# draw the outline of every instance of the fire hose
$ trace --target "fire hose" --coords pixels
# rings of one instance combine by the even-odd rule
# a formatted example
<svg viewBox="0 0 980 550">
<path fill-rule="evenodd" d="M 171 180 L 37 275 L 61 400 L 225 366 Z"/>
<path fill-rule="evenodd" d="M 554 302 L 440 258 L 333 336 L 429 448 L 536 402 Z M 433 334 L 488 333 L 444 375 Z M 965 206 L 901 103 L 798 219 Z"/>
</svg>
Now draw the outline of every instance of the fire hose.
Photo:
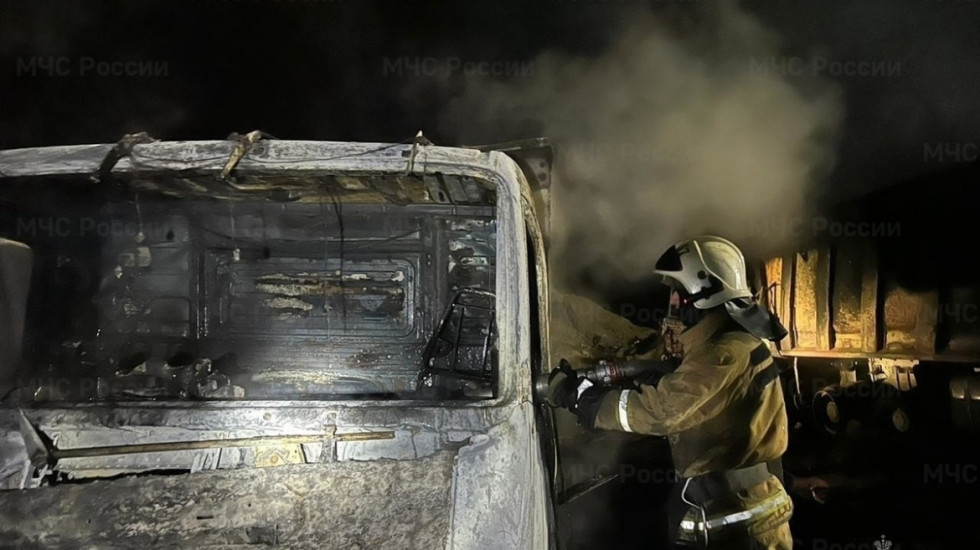
<svg viewBox="0 0 980 550">
<path fill-rule="evenodd" d="M 679 365 L 678 361 L 670 359 L 665 360 L 661 359 L 652 360 L 629 359 L 631 360 L 601 360 L 593 366 L 575 371 L 579 376 L 584 377 L 594 384 L 607 387 L 623 387 L 634 386 L 638 384 L 655 385 L 665 375 L 675 370 Z M 535 395 L 543 403 L 548 391 L 550 373 L 540 373 L 535 380 Z"/>
</svg>

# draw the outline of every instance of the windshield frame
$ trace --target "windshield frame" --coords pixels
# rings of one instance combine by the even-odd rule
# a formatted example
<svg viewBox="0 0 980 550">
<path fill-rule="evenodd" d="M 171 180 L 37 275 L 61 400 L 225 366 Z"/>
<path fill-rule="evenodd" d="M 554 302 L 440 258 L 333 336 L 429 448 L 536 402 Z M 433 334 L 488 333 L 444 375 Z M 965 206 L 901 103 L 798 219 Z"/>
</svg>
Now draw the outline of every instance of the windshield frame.
<svg viewBox="0 0 980 550">
<path fill-rule="evenodd" d="M 496 190 L 497 251 L 496 301 L 499 356 L 498 397 L 490 399 L 469 401 L 447 400 L 381 400 L 369 399 L 291 400 L 254 400 L 248 399 L 192 401 L 46 402 L 34 405 L 45 408 L 134 408 L 215 409 L 259 407 L 330 407 L 497 407 L 519 398 L 528 399 L 530 386 L 530 346 L 529 299 L 526 231 L 521 190 L 528 185 L 518 165 L 504 153 L 432 146 L 415 147 L 407 144 L 362 144 L 327 142 L 296 142 L 275 140 L 263 143 L 239 162 L 235 170 L 240 173 L 286 170 L 328 174 L 409 174 L 422 175 L 439 173 L 470 177 L 486 182 Z M 157 142 L 139 145 L 133 149 L 138 155 L 123 157 L 113 169 L 113 173 L 126 174 L 178 171 L 186 173 L 202 172 L 212 174 L 224 167 L 222 160 L 233 152 L 235 142 Z M 10 178 L 31 178 L 47 175 L 78 175 L 91 173 L 111 146 L 95 145 L 0 151 L 0 187 Z"/>
</svg>

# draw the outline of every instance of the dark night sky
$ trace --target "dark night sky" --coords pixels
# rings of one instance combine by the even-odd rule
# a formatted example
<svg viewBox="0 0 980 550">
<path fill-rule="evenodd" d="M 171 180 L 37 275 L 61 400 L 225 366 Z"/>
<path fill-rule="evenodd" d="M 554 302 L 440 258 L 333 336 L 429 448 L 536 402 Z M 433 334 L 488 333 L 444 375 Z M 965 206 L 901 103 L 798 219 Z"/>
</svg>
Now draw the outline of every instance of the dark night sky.
<svg viewBox="0 0 980 550">
<path fill-rule="evenodd" d="M 447 60 L 521 62 L 549 49 L 588 55 L 600 51 L 616 33 L 615 21 L 630 9 L 648 7 L 678 21 L 696 26 L 707 19 L 713 4 L 698 0 L 548 0 L 541 2 L 462 2 L 426 3 L 341 0 L 220 0 L 129 2 L 121 0 L 78 3 L 0 0 L 0 148 L 114 141 L 124 133 L 143 130 L 160 139 L 214 139 L 259 128 L 279 138 L 378 141 L 401 141 L 422 128 L 436 143 L 453 143 L 460 138 L 444 131 L 439 114 L 455 88 L 426 75 L 385 75 L 384 66 L 402 57 Z M 846 112 L 838 164 L 831 182 L 841 188 L 893 182 L 941 167 L 936 158 L 924 159 L 924 148 L 949 143 L 975 153 L 980 116 L 975 99 L 980 69 L 980 5 L 970 2 L 873 0 L 861 2 L 835 0 L 827 2 L 750 2 L 744 5 L 782 36 L 787 55 L 817 55 L 829 59 L 901 64 L 900 74 L 888 76 L 835 76 L 844 89 Z M 166 73 L 158 77 L 81 75 L 84 60 L 165 62 Z M 37 57 L 66 58 L 64 75 L 28 71 L 23 67 Z"/>
</svg>

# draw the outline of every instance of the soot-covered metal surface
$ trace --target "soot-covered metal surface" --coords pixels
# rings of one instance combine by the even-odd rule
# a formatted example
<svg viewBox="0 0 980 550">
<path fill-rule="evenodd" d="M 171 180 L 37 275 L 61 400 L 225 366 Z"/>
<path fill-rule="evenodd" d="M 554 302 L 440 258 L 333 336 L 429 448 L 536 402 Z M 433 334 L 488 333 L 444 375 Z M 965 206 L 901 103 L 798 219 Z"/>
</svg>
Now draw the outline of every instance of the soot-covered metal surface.
<svg viewBox="0 0 980 550">
<path fill-rule="evenodd" d="M 343 203 L 334 198 L 318 202 L 276 202 L 266 199 L 223 201 L 165 197 L 145 189 L 124 199 L 90 200 L 54 214 L 7 206 L 13 231 L 27 237 L 43 262 L 35 278 L 49 291 L 33 295 L 28 337 L 33 349 L 35 397 L 41 400 L 170 397 L 191 393 L 206 398 L 316 398 L 355 394 L 403 394 L 414 390 L 424 347 L 453 293 L 465 287 L 494 291 L 495 227 L 493 204 L 457 204 L 455 200 L 485 200 L 471 183 L 468 196 L 459 182 L 439 197 L 444 204 Z M 344 178 L 343 183 L 363 197 L 373 186 L 370 178 Z M 48 384 L 37 372 L 79 379 L 68 388 Z M 171 382 L 192 379 L 210 389 L 198 391 Z M 434 184 L 416 182 L 421 191 Z M 160 189 L 182 188 L 171 182 Z"/>
<path fill-rule="evenodd" d="M 426 549 L 443 547 L 449 528 L 450 491 L 454 452 L 443 452 L 415 461 L 339 462 L 205 472 L 193 475 L 120 478 L 6 494 L 0 501 L 0 515 L 11 522 L 0 527 L 0 538 L 11 544 L 63 549 L 88 548 L 180 548 L 189 540 L 210 548 L 252 548 L 258 546 L 281 548 L 411 548 Z M 62 511 L 58 514 L 48 513 L 52 505 Z M 46 533 L 43 539 L 35 538 L 37 533 Z"/>
<path fill-rule="evenodd" d="M 250 152 L 228 180 L 216 175 L 211 164 L 229 152 L 229 143 L 139 144 L 139 154 L 120 159 L 120 169 L 88 179 L 102 149 L 59 148 L 0 155 L 0 161 L 19 160 L 3 180 L 8 192 L 0 200 L 0 234 L 28 245 L 33 254 L 24 362 L 0 412 L 0 489 L 13 497 L 0 506 L 4 537 L 22 547 L 77 547 L 87 540 L 100 547 L 279 545 L 285 547 L 539 548 L 547 537 L 546 478 L 531 402 L 529 274 L 525 222 L 534 222 L 526 181 L 513 161 L 501 153 L 431 147 L 419 150 L 420 173 L 402 173 L 414 147 L 276 142 Z M 258 175 L 254 167 L 262 164 L 289 165 L 301 175 Z M 460 295 L 479 298 L 459 305 Z M 439 367 L 452 358 L 451 372 Z"/>
</svg>

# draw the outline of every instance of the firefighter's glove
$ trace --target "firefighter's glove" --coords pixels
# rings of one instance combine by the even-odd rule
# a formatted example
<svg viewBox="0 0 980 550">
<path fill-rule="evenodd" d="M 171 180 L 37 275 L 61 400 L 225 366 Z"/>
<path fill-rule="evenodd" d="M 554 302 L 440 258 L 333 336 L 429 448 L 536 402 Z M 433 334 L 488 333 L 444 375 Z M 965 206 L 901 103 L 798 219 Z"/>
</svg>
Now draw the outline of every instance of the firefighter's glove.
<svg viewBox="0 0 980 550">
<path fill-rule="evenodd" d="M 610 391 L 614 391 L 607 388 L 596 387 L 591 385 L 581 393 L 574 411 L 576 413 L 580 425 L 587 429 L 595 429 L 595 423 L 603 400 Z"/>
<path fill-rule="evenodd" d="M 590 384 L 587 379 L 578 375 L 567 360 L 561 359 L 558 369 L 553 370 L 549 377 L 548 388 L 546 400 L 549 404 L 555 407 L 567 408 L 574 411 L 580 390 L 578 388 L 584 384 Z"/>
</svg>

